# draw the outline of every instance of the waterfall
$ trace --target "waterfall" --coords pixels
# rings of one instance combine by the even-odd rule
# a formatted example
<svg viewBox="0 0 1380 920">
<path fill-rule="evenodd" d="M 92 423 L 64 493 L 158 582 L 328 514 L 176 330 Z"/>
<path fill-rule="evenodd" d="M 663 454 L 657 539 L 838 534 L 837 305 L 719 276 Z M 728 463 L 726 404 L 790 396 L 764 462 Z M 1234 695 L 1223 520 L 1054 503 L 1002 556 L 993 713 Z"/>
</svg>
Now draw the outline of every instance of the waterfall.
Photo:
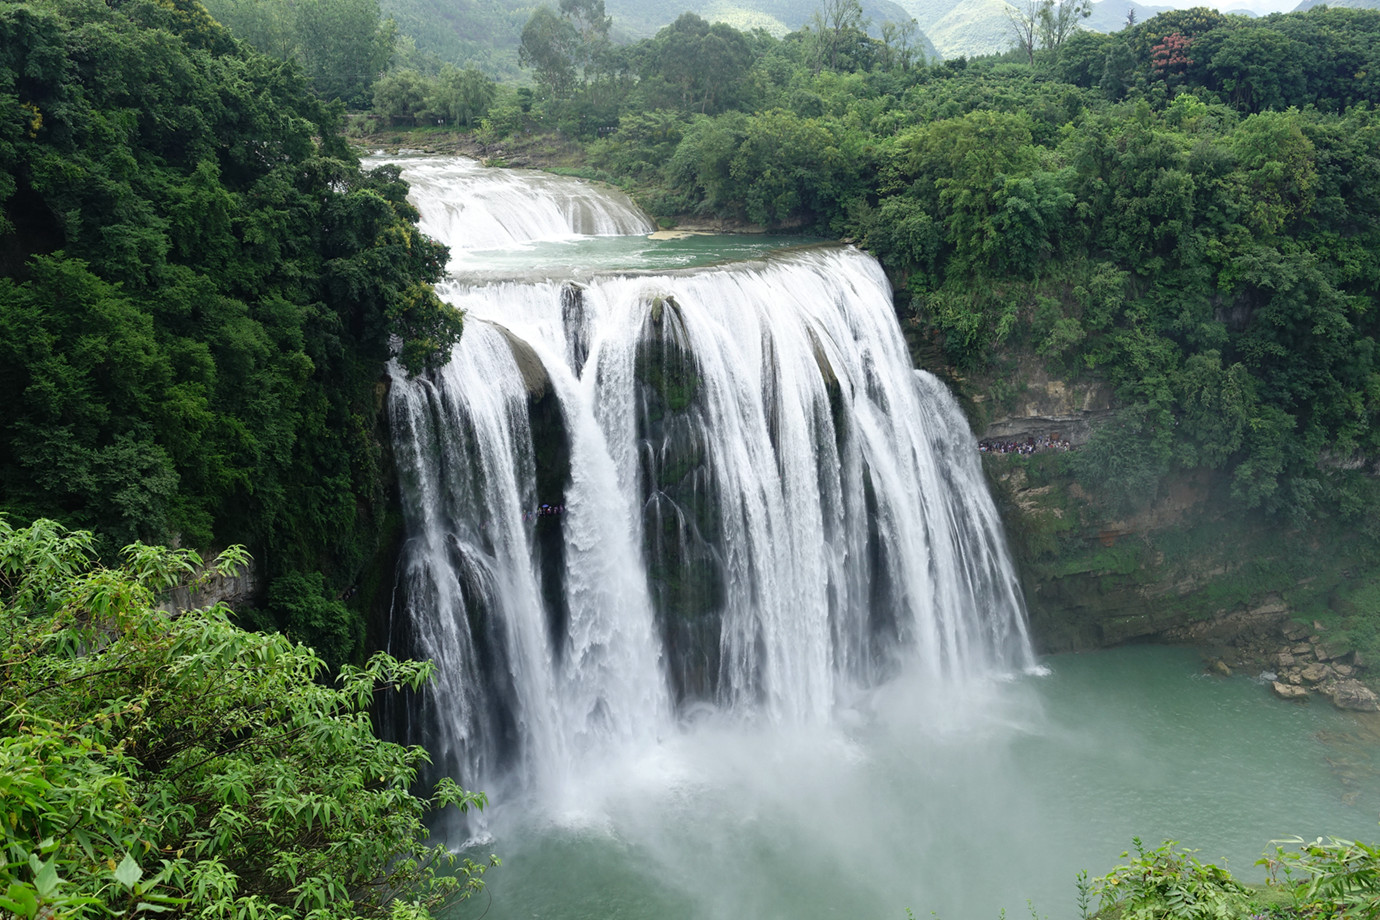
<svg viewBox="0 0 1380 920">
<path fill-rule="evenodd" d="M 653 745 L 702 708 L 788 726 L 827 722 L 840 703 L 903 672 L 945 685 L 1033 667 L 1020 592 L 967 423 L 941 382 L 911 366 L 884 275 L 875 260 L 851 247 L 821 246 L 706 269 L 601 275 L 580 281 L 448 282 L 441 293 L 467 313 L 465 335 L 446 368 L 412 380 L 395 371 L 389 401 L 408 529 L 393 616 L 399 651 L 437 661 L 439 681 L 415 706 L 404 736 L 427 745 L 439 770 L 477 788 L 556 786 L 584 758 Z M 463 175 L 467 196 L 483 178 L 444 165 L 406 170 L 427 228 L 439 233 L 459 194 L 439 177 Z"/>
<path fill-rule="evenodd" d="M 535 241 L 571 240 L 587 236 L 617 236 L 649 233 L 656 228 L 626 196 L 579 180 L 532 171 L 486 168 L 474 160 L 453 157 L 398 160 L 404 167 L 414 200 L 425 202 L 419 225 L 424 232 L 452 247 L 451 270 L 464 268 L 472 251 L 497 250 Z"/>
</svg>

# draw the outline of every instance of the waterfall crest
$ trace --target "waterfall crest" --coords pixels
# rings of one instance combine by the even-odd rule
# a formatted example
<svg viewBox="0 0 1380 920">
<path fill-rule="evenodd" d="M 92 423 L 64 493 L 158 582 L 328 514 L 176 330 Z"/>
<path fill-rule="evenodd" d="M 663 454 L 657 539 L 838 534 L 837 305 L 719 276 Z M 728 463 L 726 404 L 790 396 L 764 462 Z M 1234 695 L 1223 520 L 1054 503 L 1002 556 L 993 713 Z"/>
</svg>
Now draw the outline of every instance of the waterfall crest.
<svg viewBox="0 0 1380 920">
<path fill-rule="evenodd" d="M 828 720 L 838 703 L 903 671 L 948 683 L 1033 667 L 1019 588 L 966 422 L 942 383 L 911 366 L 884 275 L 875 260 L 851 248 L 830 246 L 700 270 L 598 277 L 585 282 L 450 282 L 442 294 L 467 312 L 466 332 L 449 365 L 429 377 L 394 376 L 389 406 L 403 487 L 408 538 L 400 570 L 394 621 L 402 652 L 438 661 L 441 679 L 413 713 L 409 740 L 426 743 L 439 770 L 491 791 L 504 776 L 532 786 L 556 781 L 585 755 L 653 744 L 700 706 L 775 723 L 810 724 Z M 451 194 L 418 182 L 413 193 L 425 217 L 445 210 Z"/>
<path fill-rule="evenodd" d="M 452 252 L 452 270 L 465 267 L 471 251 L 496 250 L 531 242 L 569 240 L 590 236 L 616 236 L 646 234 L 656 229 L 644 213 L 623 194 L 581 180 L 532 171 L 489 168 L 465 157 L 397 159 L 404 168 L 415 201 L 425 202 L 418 225 L 427 234 L 449 245 Z"/>
</svg>

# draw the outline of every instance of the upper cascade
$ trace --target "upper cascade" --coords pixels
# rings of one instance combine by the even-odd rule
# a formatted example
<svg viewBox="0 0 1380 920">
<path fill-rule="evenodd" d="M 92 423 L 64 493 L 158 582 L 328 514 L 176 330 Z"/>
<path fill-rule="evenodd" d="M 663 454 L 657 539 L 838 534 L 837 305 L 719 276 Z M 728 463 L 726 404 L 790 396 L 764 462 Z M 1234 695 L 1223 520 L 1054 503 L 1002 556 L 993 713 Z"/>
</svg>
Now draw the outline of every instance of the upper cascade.
<svg viewBox="0 0 1380 920">
<path fill-rule="evenodd" d="M 463 269 L 467 252 L 505 249 L 531 242 L 569 240 L 592 236 L 622 236 L 652 233 L 656 226 L 626 195 L 579 179 L 526 170 L 485 167 L 477 161 L 463 157 L 405 158 L 390 161 L 403 165 L 414 199 L 426 202 L 419 225 L 423 231 L 452 249 L 452 269 Z"/>
<path fill-rule="evenodd" d="M 946 685 L 1034 668 L 1020 589 L 966 420 L 939 380 L 913 368 L 895 316 L 888 283 L 876 260 L 850 247 L 815 246 L 756 260 L 693 270 L 598 275 L 582 280 L 453 281 L 441 293 L 468 313 L 466 332 L 449 365 L 431 376 L 393 380 L 390 405 L 408 532 L 393 617 L 397 651 L 434 659 L 440 667 L 439 687 L 409 715 L 408 739 L 427 743 L 439 769 L 494 789 L 496 778 L 518 774 L 529 784 L 556 782 L 573 762 L 618 747 L 652 745 L 700 706 L 788 724 L 827 722 L 839 704 L 902 672 Z M 412 194 L 425 216 L 445 211 L 454 191 L 417 183 Z"/>
</svg>

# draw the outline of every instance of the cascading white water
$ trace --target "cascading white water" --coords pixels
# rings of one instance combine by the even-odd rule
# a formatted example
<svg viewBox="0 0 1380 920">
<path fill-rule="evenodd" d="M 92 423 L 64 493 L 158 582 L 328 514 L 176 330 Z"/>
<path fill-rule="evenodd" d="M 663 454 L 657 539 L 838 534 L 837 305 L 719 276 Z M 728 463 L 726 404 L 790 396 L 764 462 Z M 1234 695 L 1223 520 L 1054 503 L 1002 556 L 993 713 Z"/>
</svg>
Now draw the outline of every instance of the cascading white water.
<svg viewBox="0 0 1380 920">
<path fill-rule="evenodd" d="M 415 201 L 425 202 L 419 226 L 425 233 L 451 246 L 452 270 L 464 268 L 470 251 L 496 250 L 534 241 L 570 240 L 588 236 L 615 236 L 645 234 L 655 229 L 649 219 L 624 195 L 575 179 L 530 171 L 488 168 L 469 158 L 414 158 L 395 161 L 404 164 Z"/>
<path fill-rule="evenodd" d="M 412 739 L 426 742 L 440 770 L 492 792 L 513 776 L 529 789 L 555 788 L 585 757 L 643 749 L 677 730 L 676 718 L 703 705 L 780 725 L 826 724 L 840 702 L 902 669 L 942 685 L 1033 666 L 1019 591 L 966 423 L 941 383 L 911 366 L 877 262 L 851 248 L 817 247 L 754 262 L 684 272 L 600 276 L 582 282 L 450 283 L 442 293 L 468 314 L 464 338 L 446 369 L 426 378 L 394 377 L 390 400 L 409 528 L 395 619 L 413 654 L 437 660 L 441 680 L 413 717 Z M 454 246 L 468 241 L 444 236 L 459 194 L 472 204 L 496 194 L 475 171 L 444 164 L 406 168 L 426 227 Z"/>
</svg>

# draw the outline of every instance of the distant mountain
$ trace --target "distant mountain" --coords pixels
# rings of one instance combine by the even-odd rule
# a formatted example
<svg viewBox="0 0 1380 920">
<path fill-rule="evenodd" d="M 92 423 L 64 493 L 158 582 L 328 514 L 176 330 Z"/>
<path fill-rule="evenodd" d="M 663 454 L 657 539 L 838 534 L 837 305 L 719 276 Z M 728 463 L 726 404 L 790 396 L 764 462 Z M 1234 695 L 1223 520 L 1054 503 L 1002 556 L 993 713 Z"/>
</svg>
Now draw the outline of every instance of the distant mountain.
<svg viewBox="0 0 1380 920">
<path fill-rule="evenodd" d="M 944 58 L 998 54 L 1009 50 L 1014 44 L 1012 25 L 1007 13 L 1012 7 L 1006 0 L 895 0 L 913 16 Z M 1169 6 L 1147 6 L 1128 0 L 1104 0 L 1094 3 L 1092 16 L 1083 23 L 1082 27 L 1101 32 L 1115 32 L 1125 27 L 1128 12 L 1134 8 L 1138 22 L 1173 8 Z"/>
<path fill-rule="evenodd" d="M 498 77 L 517 76 L 516 54 L 523 26 L 539 3 L 534 0 L 380 0 L 385 13 L 394 17 L 404 35 L 411 37 L 419 51 L 432 53 L 444 61 L 477 65 Z M 914 18 L 925 36 L 928 59 L 1005 53 L 1014 44 L 1007 0 L 861 0 L 864 13 L 877 35 L 883 22 Z M 634 0 L 605 0 L 616 37 L 627 42 L 651 36 L 687 11 L 746 30 L 761 28 L 779 36 L 803 27 L 821 6 L 821 0 Z M 1098 32 L 1117 32 L 1126 26 L 1128 11 L 1134 10 L 1139 23 L 1173 7 L 1141 4 L 1131 0 L 1100 0 L 1082 26 Z M 1380 7 L 1380 0 L 1327 0 L 1331 5 Z M 1263 8 L 1292 0 L 1240 0 Z M 1304 0 L 1301 10 L 1322 0 Z M 559 0 L 547 0 L 554 7 Z"/>
<path fill-rule="evenodd" d="M 1300 12 L 1318 6 L 1325 5 L 1331 7 L 1339 7 L 1373 9 L 1380 9 L 1380 0 L 1303 0 L 1293 11 Z"/>
<path fill-rule="evenodd" d="M 1170 6 L 1148 6 L 1137 3 L 1132 0 L 1103 0 L 1093 4 L 1091 16 L 1083 22 L 1084 27 L 1093 31 L 1108 33 L 1116 32 L 1126 27 L 1129 11 L 1134 10 L 1137 23 L 1143 22 L 1161 13 L 1175 8 Z"/>
<path fill-rule="evenodd" d="M 498 77 L 517 75 L 516 55 L 524 25 L 541 2 L 534 0 L 381 0 L 382 11 L 397 22 L 401 33 L 413 41 L 417 50 L 446 62 L 472 64 Z M 613 19 L 613 33 L 618 40 L 631 41 L 651 36 L 686 12 L 693 12 L 708 20 L 725 22 L 744 31 L 760 28 L 779 36 L 803 27 L 823 4 L 818 0 L 672 0 L 605 0 L 606 11 Z M 861 0 L 863 11 L 876 35 L 885 21 L 901 22 L 914 16 L 906 4 L 885 0 Z M 928 60 L 940 56 L 934 45 L 921 41 Z M 920 0 L 922 4 L 950 6 L 954 0 Z M 558 6 L 558 0 L 546 0 L 551 7 Z"/>
<path fill-rule="evenodd" d="M 623 30 L 635 38 L 648 37 L 675 20 L 684 12 L 693 12 L 710 21 L 721 21 L 745 30 L 760 27 L 780 36 L 808 24 L 814 13 L 822 7 L 820 0 L 680 0 L 670 3 L 659 0 L 605 0 L 606 11 L 614 18 L 615 29 Z M 887 0 L 861 0 L 862 11 L 876 32 L 885 21 L 899 22 L 910 17 L 904 4 Z"/>
<path fill-rule="evenodd" d="M 962 56 L 976 56 L 1003 52 L 1013 46 L 1013 35 L 1010 21 L 1005 12 L 1011 7 L 1005 0 L 959 0 L 943 4 L 948 7 L 938 19 L 926 26 L 917 16 L 917 21 L 943 57 L 947 59 Z M 939 4 L 925 3 L 932 13 Z"/>
</svg>

